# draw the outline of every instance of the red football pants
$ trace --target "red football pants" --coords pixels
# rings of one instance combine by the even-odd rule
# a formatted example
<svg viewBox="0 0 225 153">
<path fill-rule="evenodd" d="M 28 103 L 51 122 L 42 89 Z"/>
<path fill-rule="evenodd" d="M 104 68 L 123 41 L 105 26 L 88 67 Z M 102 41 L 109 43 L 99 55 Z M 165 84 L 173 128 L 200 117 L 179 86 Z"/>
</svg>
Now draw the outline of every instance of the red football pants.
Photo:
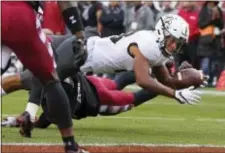
<svg viewBox="0 0 225 153">
<path fill-rule="evenodd" d="M 109 115 L 112 114 L 116 114 L 130 110 L 134 105 L 133 106 L 134 100 L 134 95 L 130 92 L 120 91 L 116 89 L 116 84 L 113 80 L 91 76 L 87 76 L 88 80 L 95 86 L 100 102 L 100 108 L 99 113 L 101 114 L 105 114 Z"/>
<path fill-rule="evenodd" d="M 44 41 L 46 41 L 45 36 L 41 35 L 41 28 L 39 25 L 36 13 L 30 5 L 25 2 L 11 2 L 5 1 L 1 3 L 1 8 L 2 12 L 1 17 L 2 21 L 1 25 L 2 39 L 2 43 L 12 49 L 23 64 L 27 68 L 36 76 L 42 81 L 47 81 L 52 79 L 52 74 L 54 70 L 54 66 L 53 65 L 54 61 L 50 54 Z"/>
</svg>

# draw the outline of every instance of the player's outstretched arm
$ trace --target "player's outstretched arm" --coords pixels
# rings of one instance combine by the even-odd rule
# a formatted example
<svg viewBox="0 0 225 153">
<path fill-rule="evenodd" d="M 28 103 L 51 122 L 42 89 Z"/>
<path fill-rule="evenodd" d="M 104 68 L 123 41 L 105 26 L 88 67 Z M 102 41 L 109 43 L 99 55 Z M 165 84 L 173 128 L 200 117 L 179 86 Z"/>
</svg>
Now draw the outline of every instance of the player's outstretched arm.
<svg viewBox="0 0 225 153">
<path fill-rule="evenodd" d="M 134 57 L 134 70 L 136 78 L 136 83 L 141 87 L 147 90 L 153 91 L 159 94 L 169 97 L 177 99 L 180 103 L 185 103 L 192 104 L 200 101 L 200 94 L 199 92 L 194 90 L 191 88 L 189 88 L 181 90 L 175 90 L 171 88 L 164 85 L 156 80 L 155 80 L 150 76 L 149 75 L 149 61 L 143 56 L 138 47 L 139 46 L 133 45 L 129 47 L 129 50 L 130 54 Z"/>
<path fill-rule="evenodd" d="M 173 98 L 175 95 L 175 90 L 170 88 L 163 85 L 159 82 L 154 80 L 153 78 L 149 76 L 149 62 L 141 53 L 138 47 L 136 46 L 131 46 L 130 48 L 130 52 L 134 57 L 134 70 L 136 78 L 136 83 L 143 88 L 148 90 L 154 91 L 162 95 L 167 96 Z"/>
<path fill-rule="evenodd" d="M 155 75 L 158 81 L 165 85 L 170 87 L 174 89 L 179 89 L 180 86 L 183 86 L 183 82 L 179 80 L 175 79 L 173 79 L 173 78 L 170 74 L 168 68 L 164 65 L 160 65 L 162 66 L 157 66 L 152 69 L 153 74 Z"/>
<path fill-rule="evenodd" d="M 208 84 L 207 79 L 208 81 L 208 77 L 204 75 L 202 71 L 193 71 L 195 70 L 189 67 L 191 66 L 186 63 L 184 61 L 179 67 L 177 72 L 172 76 L 171 75 L 169 72 L 168 67 L 167 69 L 166 65 L 157 66 L 152 69 L 153 74 L 156 76 L 157 80 L 163 84 L 168 86 L 174 89 L 180 89 L 188 87 L 194 85 L 192 86 L 199 87 L 203 87 Z M 183 78 L 182 75 L 186 75 L 184 74 L 182 74 L 186 68 L 189 72 L 189 73 L 186 74 L 187 76 L 184 76 L 187 78 Z M 198 74 L 200 75 L 196 75 L 196 72 L 200 73 Z M 179 77 L 180 74 L 180 79 Z M 188 76 L 187 74 L 189 74 Z"/>
</svg>

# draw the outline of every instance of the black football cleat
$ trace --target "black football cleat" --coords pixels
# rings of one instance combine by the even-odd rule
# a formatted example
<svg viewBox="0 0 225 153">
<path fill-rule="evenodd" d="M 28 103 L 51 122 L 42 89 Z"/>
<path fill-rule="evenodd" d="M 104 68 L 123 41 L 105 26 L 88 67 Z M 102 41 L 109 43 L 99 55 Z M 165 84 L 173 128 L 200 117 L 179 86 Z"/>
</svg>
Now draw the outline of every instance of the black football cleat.
<svg viewBox="0 0 225 153">
<path fill-rule="evenodd" d="M 19 123 L 20 127 L 20 131 L 19 131 L 21 135 L 21 136 L 29 138 L 31 138 L 31 132 L 34 126 L 35 125 L 31 122 L 30 118 L 30 114 L 26 111 L 24 112 L 17 118 L 17 122 Z"/>
</svg>

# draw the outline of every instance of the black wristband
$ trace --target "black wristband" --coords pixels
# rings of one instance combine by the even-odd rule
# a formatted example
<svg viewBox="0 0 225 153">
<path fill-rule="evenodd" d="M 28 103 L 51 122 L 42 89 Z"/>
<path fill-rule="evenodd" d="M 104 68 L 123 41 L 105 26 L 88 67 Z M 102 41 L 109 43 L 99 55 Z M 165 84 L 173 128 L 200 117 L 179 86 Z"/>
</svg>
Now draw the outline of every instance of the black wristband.
<svg viewBox="0 0 225 153">
<path fill-rule="evenodd" d="M 73 34 L 75 34 L 75 33 L 83 30 L 83 24 L 79 13 L 77 7 L 71 7 L 67 9 L 62 12 L 62 13 L 64 20 L 65 23 Z"/>
</svg>

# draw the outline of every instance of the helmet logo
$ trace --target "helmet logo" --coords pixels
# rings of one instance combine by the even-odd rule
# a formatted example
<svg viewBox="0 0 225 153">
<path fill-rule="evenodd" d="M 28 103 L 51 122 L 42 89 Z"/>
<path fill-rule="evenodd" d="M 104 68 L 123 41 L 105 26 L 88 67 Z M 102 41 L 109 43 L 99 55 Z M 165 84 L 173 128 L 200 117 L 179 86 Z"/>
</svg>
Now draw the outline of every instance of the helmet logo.
<svg viewBox="0 0 225 153">
<path fill-rule="evenodd" d="M 172 16 L 166 16 L 163 20 L 165 28 L 168 29 L 170 28 L 172 22 L 175 18 Z"/>
</svg>

